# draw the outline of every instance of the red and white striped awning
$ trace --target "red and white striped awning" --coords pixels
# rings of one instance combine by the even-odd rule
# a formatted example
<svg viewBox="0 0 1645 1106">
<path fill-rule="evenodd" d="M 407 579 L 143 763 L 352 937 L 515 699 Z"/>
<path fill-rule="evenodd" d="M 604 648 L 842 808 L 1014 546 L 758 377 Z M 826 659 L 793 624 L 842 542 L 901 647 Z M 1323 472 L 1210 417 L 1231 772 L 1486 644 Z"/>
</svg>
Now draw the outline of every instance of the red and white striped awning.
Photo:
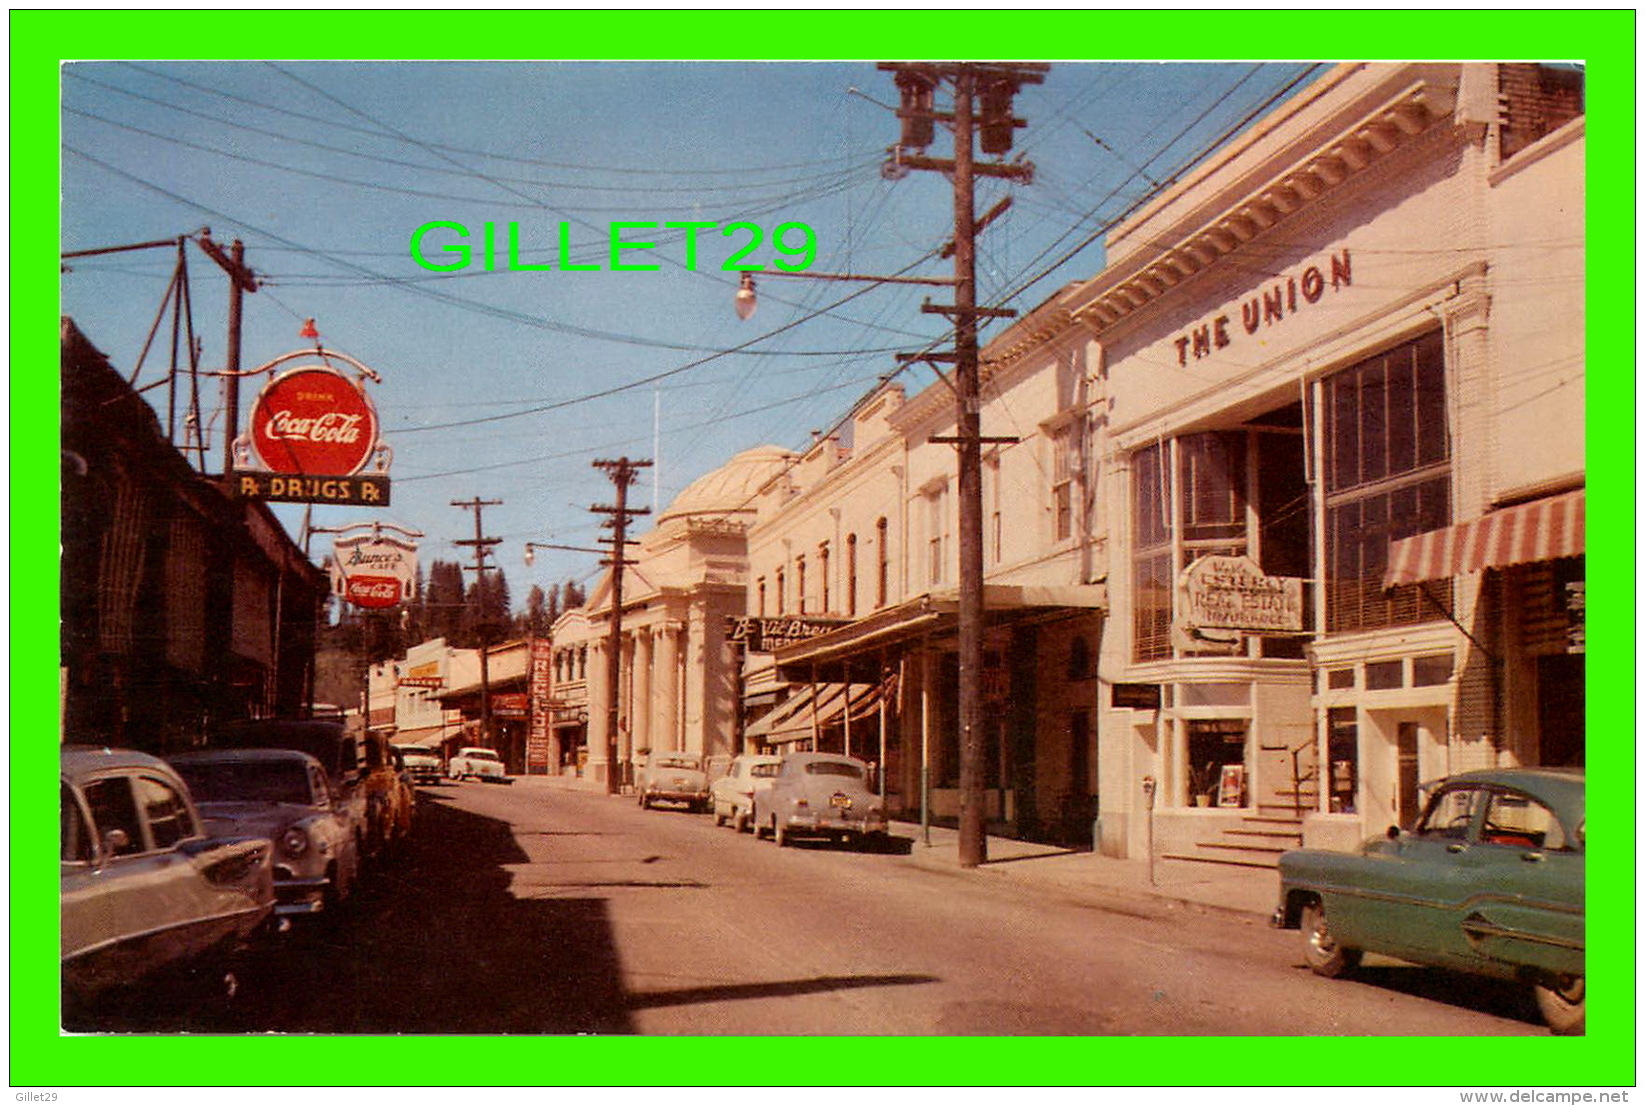
<svg viewBox="0 0 1645 1106">
<path fill-rule="evenodd" d="M 1383 580 L 1384 588 L 1483 570 L 1583 554 L 1585 546 L 1585 490 L 1579 490 L 1491 512 L 1480 519 L 1390 542 L 1388 566 Z"/>
</svg>

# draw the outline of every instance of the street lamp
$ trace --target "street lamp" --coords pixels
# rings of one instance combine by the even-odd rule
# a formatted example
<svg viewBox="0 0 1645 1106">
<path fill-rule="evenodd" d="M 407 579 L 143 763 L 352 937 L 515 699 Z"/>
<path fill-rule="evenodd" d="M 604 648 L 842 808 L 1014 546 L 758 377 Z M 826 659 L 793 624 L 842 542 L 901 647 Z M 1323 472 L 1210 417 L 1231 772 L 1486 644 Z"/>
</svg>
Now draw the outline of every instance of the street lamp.
<svg viewBox="0 0 1645 1106">
<path fill-rule="evenodd" d="M 741 275 L 741 281 L 734 298 L 734 305 L 737 316 L 742 320 L 746 320 L 752 317 L 757 307 L 757 299 L 754 280 L 751 273 L 745 271 Z"/>
</svg>

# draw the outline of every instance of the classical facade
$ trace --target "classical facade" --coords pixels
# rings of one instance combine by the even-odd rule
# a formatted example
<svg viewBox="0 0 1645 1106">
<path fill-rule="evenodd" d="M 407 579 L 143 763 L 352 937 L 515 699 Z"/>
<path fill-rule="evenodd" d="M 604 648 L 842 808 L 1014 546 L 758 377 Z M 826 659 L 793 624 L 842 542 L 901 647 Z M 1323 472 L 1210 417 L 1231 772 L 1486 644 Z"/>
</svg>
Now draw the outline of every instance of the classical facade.
<svg viewBox="0 0 1645 1106">
<path fill-rule="evenodd" d="M 559 734 L 563 765 L 603 782 L 615 771 L 624 782 L 632 778 L 633 764 L 651 749 L 697 752 L 723 763 L 738 751 L 736 651 L 728 644 L 728 621 L 745 613 L 747 527 L 756 490 L 788 464 L 791 454 L 775 447 L 760 447 L 737 454 L 727 464 L 692 483 L 657 518 L 655 527 L 640 538 L 624 575 L 616 735 L 617 765 L 614 770 L 607 758 L 610 712 L 608 698 L 609 633 L 612 611 L 610 572 L 604 575 L 583 606 L 564 613 L 554 624 L 552 653 L 554 732 Z"/>
<path fill-rule="evenodd" d="M 1113 618 L 1101 648 L 1105 852 L 1135 855 L 1150 820 L 1164 854 L 1263 865 L 1299 841 L 1338 846 L 1418 816 L 1421 782 L 1476 766 L 1582 763 L 1583 132 L 1581 73 L 1532 65 L 1339 65 L 1110 234 L 1106 270 L 1059 300 L 1097 339 L 1110 454 L 1101 494 L 1111 506 Z"/>
</svg>

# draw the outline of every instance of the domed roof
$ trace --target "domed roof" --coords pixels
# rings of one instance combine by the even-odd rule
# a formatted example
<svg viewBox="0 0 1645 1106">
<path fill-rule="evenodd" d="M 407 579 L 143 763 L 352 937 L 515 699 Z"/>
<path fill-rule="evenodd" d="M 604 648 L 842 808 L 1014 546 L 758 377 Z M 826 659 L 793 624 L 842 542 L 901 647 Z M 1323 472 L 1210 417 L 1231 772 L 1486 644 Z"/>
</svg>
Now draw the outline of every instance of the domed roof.
<svg viewBox="0 0 1645 1106">
<path fill-rule="evenodd" d="M 759 488 L 791 462 L 792 454 L 778 446 L 764 445 L 740 452 L 724 465 L 702 476 L 686 487 L 658 517 L 658 527 L 674 519 L 708 516 L 715 517 L 731 517 L 741 512 L 753 510 L 753 499 Z"/>
</svg>

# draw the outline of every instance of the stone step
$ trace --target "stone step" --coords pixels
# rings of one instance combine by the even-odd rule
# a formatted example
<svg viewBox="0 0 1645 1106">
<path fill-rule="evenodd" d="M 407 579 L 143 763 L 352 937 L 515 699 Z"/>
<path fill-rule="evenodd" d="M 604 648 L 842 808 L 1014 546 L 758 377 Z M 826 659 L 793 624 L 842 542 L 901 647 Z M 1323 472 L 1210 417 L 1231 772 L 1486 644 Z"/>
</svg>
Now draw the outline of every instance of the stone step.
<svg viewBox="0 0 1645 1106">
<path fill-rule="evenodd" d="M 1229 829 L 1222 831 L 1225 835 L 1233 837 L 1249 837 L 1267 839 L 1276 839 L 1293 840 L 1299 844 L 1303 837 L 1300 827 L 1292 830 L 1258 829 Z"/>
<path fill-rule="evenodd" d="M 1233 842 L 1207 841 L 1199 841 L 1195 843 L 1197 848 L 1249 852 L 1278 855 L 1288 851 L 1290 847 L 1275 845 Z"/>
<path fill-rule="evenodd" d="M 1163 853 L 1161 859 L 1257 869 L 1277 870 L 1277 860 L 1242 859 L 1232 857 L 1188 855 L 1190 854 Z"/>
</svg>

